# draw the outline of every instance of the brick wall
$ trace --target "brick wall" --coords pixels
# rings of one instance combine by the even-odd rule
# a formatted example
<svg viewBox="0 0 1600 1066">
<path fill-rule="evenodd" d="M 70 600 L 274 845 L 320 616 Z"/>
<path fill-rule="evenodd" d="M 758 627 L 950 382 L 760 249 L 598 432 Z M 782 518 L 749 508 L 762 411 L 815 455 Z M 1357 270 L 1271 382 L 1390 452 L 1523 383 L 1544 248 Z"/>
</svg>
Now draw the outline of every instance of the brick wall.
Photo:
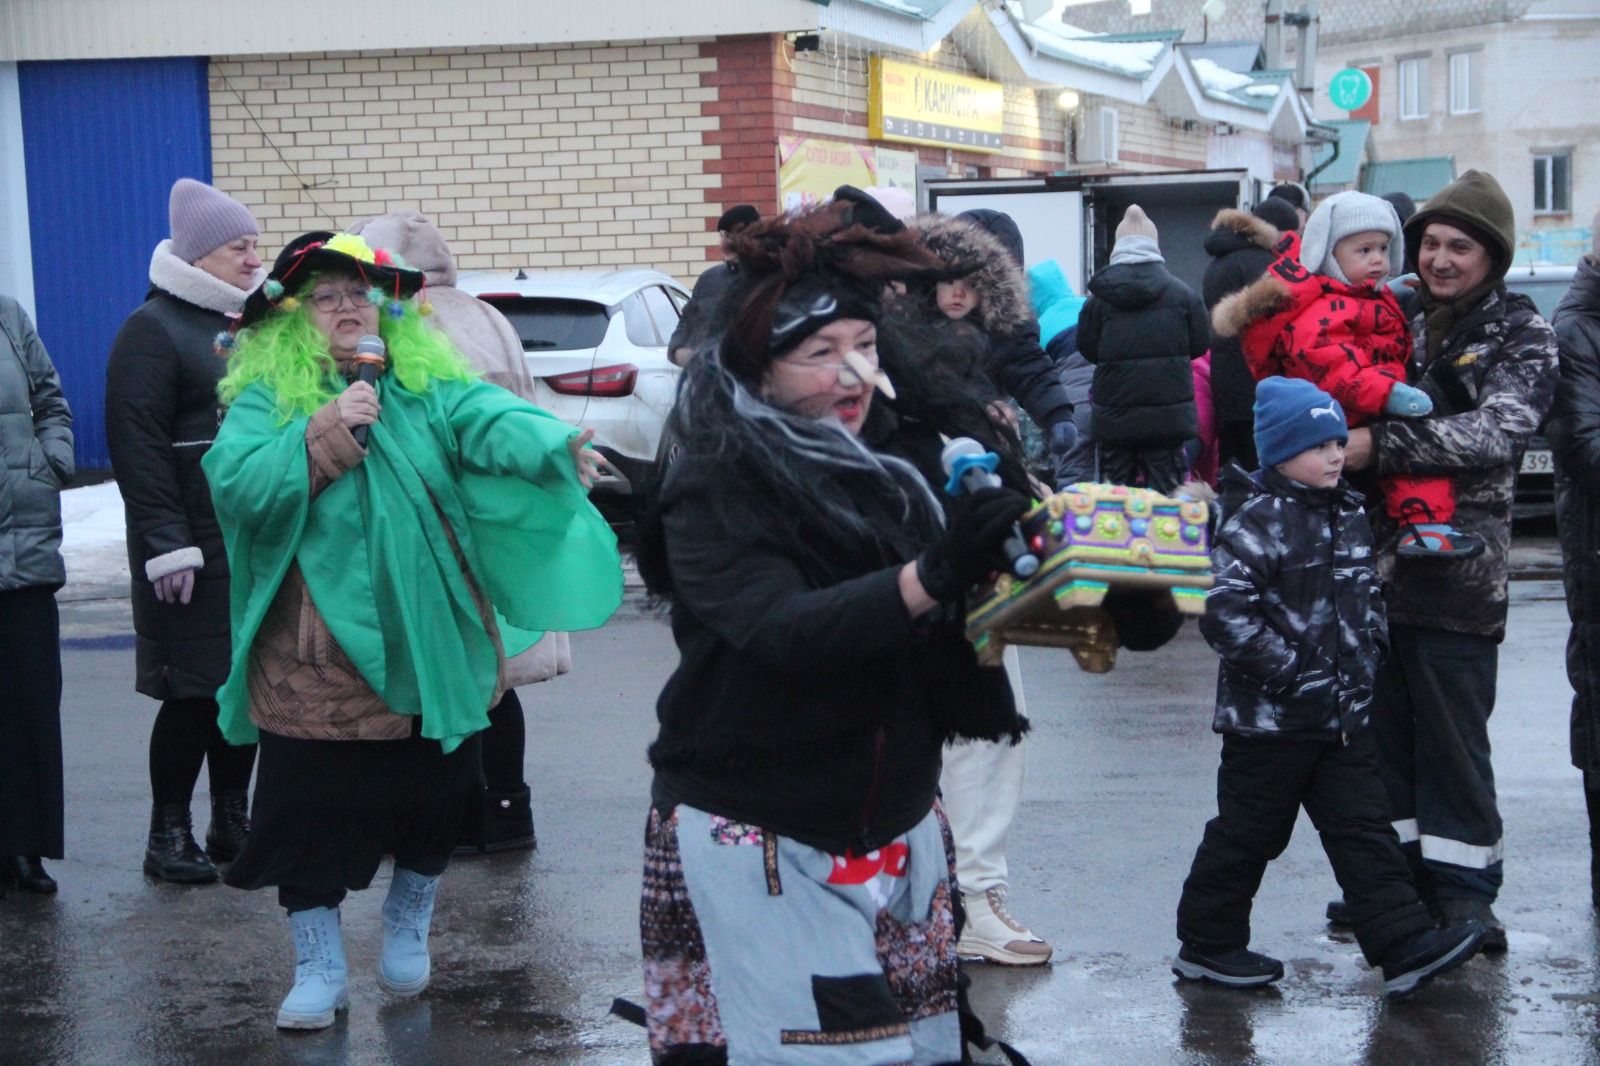
<svg viewBox="0 0 1600 1066">
<path fill-rule="evenodd" d="M 571 47 L 308 54 L 228 58 L 212 66 L 211 105 L 214 181 L 256 211 L 269 255 L 298 233 L 400 208 L 418 208 L 439 224 L 463 268 L 651 266 L 689 279 L 705 265 L 724 191 L 723 158 L 744 150 L 722 142 L 727 117 L 716 113 L 720 95 L 739 86 L 717 84 L 713 76 L 733 45 L 687 40 Z M 749 183 L 734 183 L 728 191 L 747 192 Z M 775 171 L 769 146 L 764 167 Z"/>
</svg>

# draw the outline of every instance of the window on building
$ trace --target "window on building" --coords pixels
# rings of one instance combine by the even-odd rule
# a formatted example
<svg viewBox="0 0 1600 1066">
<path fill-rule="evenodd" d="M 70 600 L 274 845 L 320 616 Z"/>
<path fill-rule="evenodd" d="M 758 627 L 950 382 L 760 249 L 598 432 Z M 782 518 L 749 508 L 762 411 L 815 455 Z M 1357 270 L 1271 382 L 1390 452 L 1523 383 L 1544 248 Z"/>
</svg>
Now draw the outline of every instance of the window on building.
<svg viewBox="0 0 1600 1066">
<path fill-rule="evenodd" d="M 1482 110 L 1480 82 L 1481 78 L 1480 63 L 1482 52 L 1474 50 L 1454 53 L 1449 56 L 1449 108 L 1452 115 L 1477 113 Z"/>
<path fill-rule="evenodd" d="M 1421 56 L 1399 60 L 1398 68 L 1399 117 L 1403 120 L 1423 118 L 1427 116 L 1427 56 Z"/>
<path fill-rule="evenodd" d="M 1571 214 L 1571 149 L 1534 154 L 1533 161 L 1534 214 Z"/>
</svg>

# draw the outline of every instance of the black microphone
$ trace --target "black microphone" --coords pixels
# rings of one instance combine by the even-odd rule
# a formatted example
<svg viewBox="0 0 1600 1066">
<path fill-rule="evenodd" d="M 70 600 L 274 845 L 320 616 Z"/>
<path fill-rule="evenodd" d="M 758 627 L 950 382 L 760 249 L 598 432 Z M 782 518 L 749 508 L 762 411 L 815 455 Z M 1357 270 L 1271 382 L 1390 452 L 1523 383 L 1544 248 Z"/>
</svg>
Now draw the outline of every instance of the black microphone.
<svg viewBox="0 0 1600 1066">
<path fill-rule="evenodd" d="M 385 343 L 380 336 L 373 334 L 362 336 L 356 345 L 356 355 L 354 360 L 357 366 L 356 380 L 375 386 L 385 370 L 387 364 Z M 352 435 L 358 445 L 365 449 L 368 439 L 369 425 L 360 425 L 352 429 Z"/>
<path fill-rule="evenodd" d="M 994 473 L 999 461 L 998 455 L 988 451 L 980 442 L 968 437 L 952 438 L 941 452 L 941 464 L 949 479 L 945 487 L 947 494 L 952 496 L 1002 485 L 1001 479 Z M 1027 579 L 1039 570 L 1041 560 L 1029 548 L 1019 523 L 1014 523 L 1011 531 L 1002 544 L 1009 571 L 1017 577 Z"/>
</svg>

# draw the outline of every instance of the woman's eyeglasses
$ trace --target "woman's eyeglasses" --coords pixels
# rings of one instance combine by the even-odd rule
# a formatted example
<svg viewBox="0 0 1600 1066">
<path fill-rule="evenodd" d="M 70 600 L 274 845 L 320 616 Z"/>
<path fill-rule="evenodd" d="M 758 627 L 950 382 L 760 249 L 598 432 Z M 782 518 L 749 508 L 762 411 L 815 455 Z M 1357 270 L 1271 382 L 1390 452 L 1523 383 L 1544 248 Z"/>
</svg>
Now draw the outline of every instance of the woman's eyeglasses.
<svg viewBox="0 0 1600 1066">
<path fill-rule="evenodd" d="M 347 300 L 353 308 L 359 309 L 365 304 L 370 302 L 367 288 L 339 289 L 326 289 L 314 290 L 309 297 L 314 306 L 323 313 L 330 313 L 338 310 L 344 306 Z"/>
</svg>

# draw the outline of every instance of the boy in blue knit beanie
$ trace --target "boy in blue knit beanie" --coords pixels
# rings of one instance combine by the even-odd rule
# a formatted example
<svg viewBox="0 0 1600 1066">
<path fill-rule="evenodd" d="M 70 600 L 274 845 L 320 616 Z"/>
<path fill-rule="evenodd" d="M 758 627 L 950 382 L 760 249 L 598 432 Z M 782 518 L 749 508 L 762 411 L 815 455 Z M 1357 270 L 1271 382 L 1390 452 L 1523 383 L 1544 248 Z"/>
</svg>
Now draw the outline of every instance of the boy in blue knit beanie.
<svg viewBox="0 0 1600 1066">
<path fill-rule="evenodd" d="M 1385 995 L 1398 998 L 1473 956 L 1485 931 L 1474 921 L 1440 930 L 1419 897 L 1388 813 L 1388 800 L 1377 770 L 1367 716 L 1377 667 L 1387 642 L 1386 618 L 1373 566 L 1372 536 L 1359 495 L 1341 481 L 1348 430 L 1342 407 L 1332 397 L 1307 381 L 1272 376 L 1257 384 L 1255 439 L 1261 463 L 1250 497 L 1224 522 L 1213 543 L 1214 581 L 1199 628 L 1221 659 L 1213 730 L 1223 734 L 1217 816 L 1208 823 L 1178 905 L 1177 930 L 1182 945 L 1172 969 L 1180 977 L 1240 988 L 1260 987 L 1282 978 L 1282 962 L 1249 950 L 1251 907 L 1266 866 L 1286 848 L 1302 805 L 1316 827 L 1341 887 L 1358 944 L 1369 963 L 1383 971 Z"/>
</svg>

